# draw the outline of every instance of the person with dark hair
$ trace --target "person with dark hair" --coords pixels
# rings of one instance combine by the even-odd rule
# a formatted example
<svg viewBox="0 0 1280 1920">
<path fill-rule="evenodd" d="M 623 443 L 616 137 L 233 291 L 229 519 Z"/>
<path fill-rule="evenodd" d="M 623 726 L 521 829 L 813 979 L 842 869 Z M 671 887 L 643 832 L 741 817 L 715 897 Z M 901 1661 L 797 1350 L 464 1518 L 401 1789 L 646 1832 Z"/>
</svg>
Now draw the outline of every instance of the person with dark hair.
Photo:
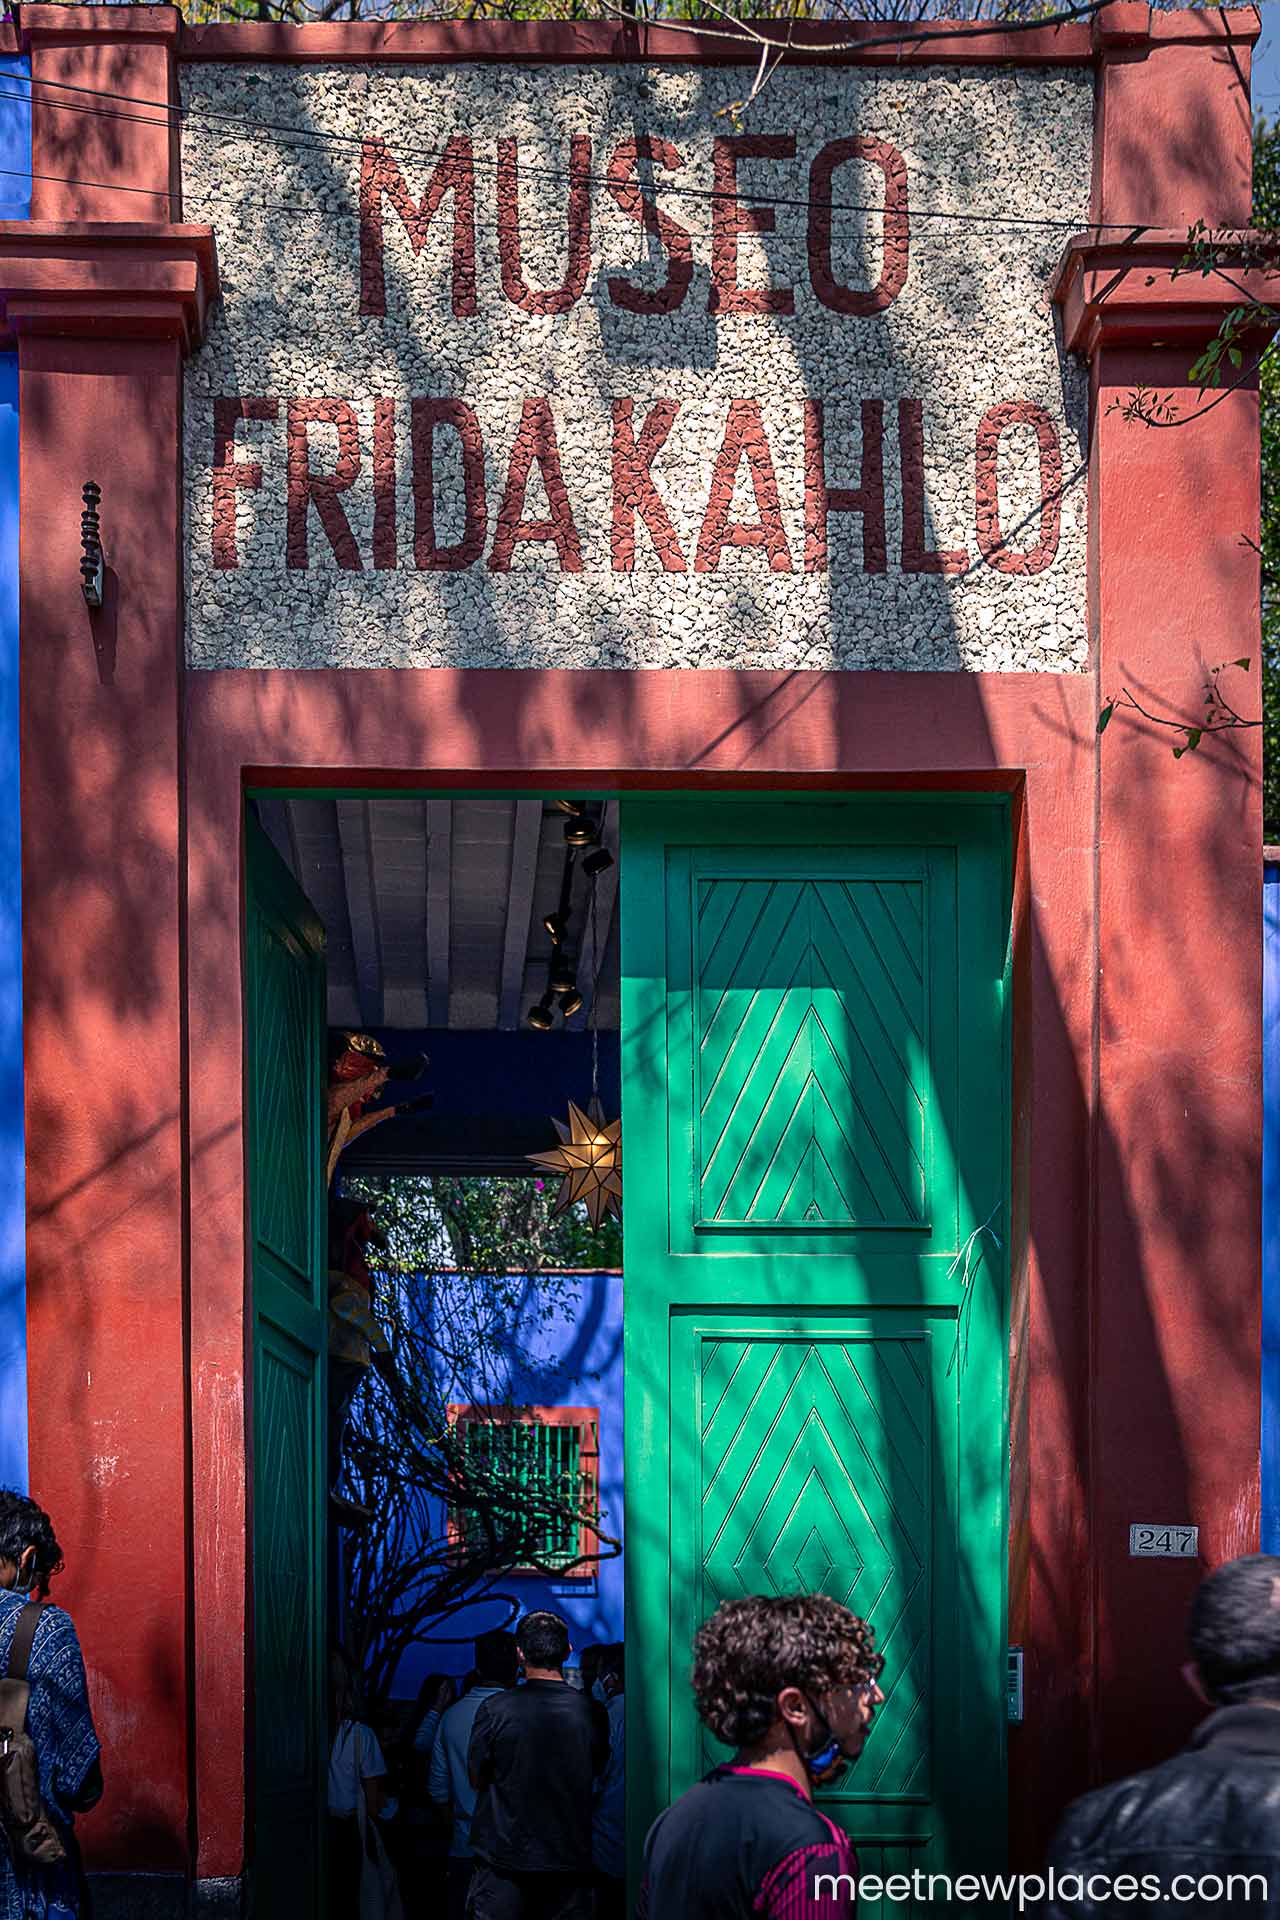
<svg viewBox="0 0 1280 1920">
<path fill-rule="evenodd" d="M 693 1688 L 699 1714 L 715 1738 L 737 1751 L 660 1815 L 647 1836 L 638 1920 L 753 1920 L 848 1920 L 856 1899 L 856 1859 L 848 1836 L 813 1806 L 813 1789 L 838 1779 L 862 1750 L 882 1695 L 878 1683 L 883 1664 L 870 1626 L 836 1601 L 818 1594 L 774 1597 L 759 1596 L 724 1602 L 695 1634 Z"/>
<path fill-rule="evenodd" d="M 1236 1903 L 1257 1914 L 1280 1911 L 1280 1557 L 1256 1554 L 1226 1562 L 1203 1580 L 1194 1597 L 1188 1625 L 1189 1659 L 1181 1671 L 1194 1694 L 1211 1710 L 1183 1750 L 1161 1764 L 1086 1795 L 1069 1806 L 1049 1852 L 1056 1883 L 1044 1909 L 1046 1920 L 1091 1920 L 1095 1916 L 1133 1910 L 1132 1901 L 1141 1896 L 1140 1912 L 1163 1906 L 1196 1920 Z"/>
<path fill-rule="evenodd" d="M 494 1630 L 477 1637 L 474 1649 L 476 1683 L 443 1713 L 433 1747 L 428 1776 L 428 1791 L 434 1803 L 452 1813 L 452 1832 L 446 1874 L 448 1920 L 463 1920 L 475 1862 L 469 1835 L 477 1797 L 467 1775 L 467 1753 L 476 1717 L 484 1702 L 515 1685 L 518 1669 L 515 1636 L 508 1631 Z"/>
<path fill-rule="evenodd" d="M 31 1499 L 13 1490 L 0 1490 L 0 1673 L 7 1674 L 21 1622 L 24 1640 L 35 1617 L 26 1670 L 30 1689 L 25 1726 L 36 1750 L 41 1800 L 67 1857 L 48 1867 L 23 1857 L 15 1845 L 0 1845 L 0 1920 L 65 1920 L 88 1913 L 88 1895 L 74 1833 L 74 1816 L 95 1806 L 103 1791 L 99 1746 L 88 1700 L 84 1661 L 70 1615 L 48 1601 L 49 1582 L 63 1567 L 63 1556 L 48 1515 Z M 38 1610 L 22 1621 L 29 1606 Z"/>
<path fill-rule="evenodd" d="M 526 1614 L 516 1631 L 518 1656 L 524 1671 L 524 1685 L 483 1703 L 477 1713 L 468 1750 L 468 1775 L 478 1797 L 470 1836 L 476 1862 L 467 1911 L 469 1920 L 592 1920 L 592 1785 L 608 1761 L 607 1725 L 598 1720 L 591 1698 L 565 1684 L 563 1666 L 571 1649 L 567 1623 L 551 1611 Z"/>
</svg>

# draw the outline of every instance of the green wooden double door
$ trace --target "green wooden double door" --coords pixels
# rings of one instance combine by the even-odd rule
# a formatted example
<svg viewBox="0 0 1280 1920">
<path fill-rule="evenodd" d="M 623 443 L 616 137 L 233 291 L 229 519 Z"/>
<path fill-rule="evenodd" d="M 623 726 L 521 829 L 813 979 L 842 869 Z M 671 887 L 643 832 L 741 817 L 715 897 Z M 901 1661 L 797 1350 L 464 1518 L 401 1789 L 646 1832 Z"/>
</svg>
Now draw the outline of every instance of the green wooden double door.
<svg viewBox="0 0 1280 1920">
<path fill-rule="evenodd" d="M 1006 1508 L 1006 814 L 989 802 L 628 797 L 621 816 L 629 1830 L 636 1849 L 654 1813 L 720 1756 L 700 1732 L 688 1687 L 692 1633 L 723 1597 L 759 1592 L 825 1591 L 870 1618 L 885 1656 L 885 1697 L 861 1762 L 825 1805 L 855 1835 L 865 1871 L 974 1870 L 1003 1855 Z M 319 1920 L 324 1746 L 324 1198 L 321 1101 L 325 1028 L 323 928 L 264 836 L 251 828 L 247 857 L 246 1000 L 252 1287 L 254 1910 L 261 1920 Z"/>
<path fill-rule="evenodd" d="M 861 1760 L 823 1804 L 855 1837 L 864 1872 L 976 1870 L 1003 1858 L 1007 1432 L 1005 1271 L 1008 1115 L 1005 1093 L 1006 814 L 994 804 L 747 799 L 624 801 L 622 870 L 628 1759 L 633 1845 L 657 1809 L 725 1754 L 699 1728 L 689 1685 L 691 1636 L 722 1599 L 755 1593 L 826 1592 L 871 1620 L 885 1658 L 882 1704 Z"/>
</svg>

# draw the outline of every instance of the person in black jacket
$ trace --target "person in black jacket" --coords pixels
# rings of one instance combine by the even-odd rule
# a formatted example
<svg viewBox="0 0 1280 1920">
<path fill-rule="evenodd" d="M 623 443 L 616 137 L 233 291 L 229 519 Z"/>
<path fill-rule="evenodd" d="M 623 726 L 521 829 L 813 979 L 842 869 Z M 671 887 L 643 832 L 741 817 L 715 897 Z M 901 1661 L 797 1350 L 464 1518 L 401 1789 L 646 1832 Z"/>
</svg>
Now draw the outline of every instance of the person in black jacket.
<svg viewBox="0 0 1280 1920">
<path fill-rule="evenodd" d="M 524 1684 L 484 1700 L 475 1717 L 467 1754 L 468 1776 L 478 1796 L 469 1838 L 477 1862 L 468 1895 L 468 1920 L 590 1920 L 592 1912 L 592 1786 L 609 1758 L 608 1720 L 597 1716 L 592 1700 L 564 1681 L 563 1666 L 571 1647 L 566 1623 L 555 1613 L 540 1611 L 528 1614 L 516 1629 L 517 1654 L 524 1671 Z"/>
<path fill-rule="evenodd" d="M 1166 1910 L 1193 1920 L 1239 1911 L 1260 1917 L 1280 1911 L 1280 1556 L 1249 1555 L 1226 1563 L 1206 1578 L 1195 1595 L 1189 1626 L 1191 1660 L 1182 1672 L 1198 1696 L 1212 1709 L 1184 1750 L 1162 1764 L 1082 1797 L 1068 1809 L 1050 1851 L 1053 1874 L 1045 1920 L 1088 1920 Z"/>
</svg>

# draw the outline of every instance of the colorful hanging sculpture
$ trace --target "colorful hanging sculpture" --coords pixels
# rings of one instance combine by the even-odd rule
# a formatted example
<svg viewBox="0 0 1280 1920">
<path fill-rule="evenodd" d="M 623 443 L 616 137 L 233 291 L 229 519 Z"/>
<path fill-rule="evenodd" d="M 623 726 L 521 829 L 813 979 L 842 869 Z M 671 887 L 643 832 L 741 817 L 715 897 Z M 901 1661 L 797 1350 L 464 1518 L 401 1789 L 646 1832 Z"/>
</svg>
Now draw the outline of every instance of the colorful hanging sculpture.
<svg viewBox="0 0 1280 1920">
<path fill-rule="evenodd" d="M 331 1186 L 340 1154 L 360 1135 L 392 1116 L 423 1110 L 433 1103 L 429 1092 L 406 1102 L 373 1106 L 391 1079 L 410 1081 L 419 1080 L 429 1065 L 428 1057 L 421 1053 L 393 1063 L 389 1061 L 384 1047 L 373 1035 L 345 1031 L 337 1036 L 332 1049 L 328 1089 L 328 1136 L 326 1170 L 327 1183 Z"/>
</svg>

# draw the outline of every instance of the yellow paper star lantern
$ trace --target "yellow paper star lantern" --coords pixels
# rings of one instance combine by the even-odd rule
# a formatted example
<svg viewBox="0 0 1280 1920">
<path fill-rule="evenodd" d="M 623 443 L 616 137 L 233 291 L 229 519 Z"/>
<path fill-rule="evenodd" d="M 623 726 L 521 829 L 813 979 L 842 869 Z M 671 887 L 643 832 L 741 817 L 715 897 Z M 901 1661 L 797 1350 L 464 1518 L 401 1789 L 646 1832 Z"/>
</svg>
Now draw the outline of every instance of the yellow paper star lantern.
<svg viewBox="0 0 1280 1920">
<path fill-rule="evenodd" d="M 552 1120 L 561 1141 L 560 1147 L 526 1156 L 531 1162 L 561 1177 L 560 1191 L 553 1206 L 553 1214 L 560 1214 L 580 1200 L 585 1203 L 592 1228 L 596 1231 L 608 1215 L 621 1219 L 622 1173 L 621 1120 L 606 1123 L 599 1101 L 593 1097 L 586 1111 L 570 1100 L 568 1127 L 558 1120 Z"/>
</svg>

